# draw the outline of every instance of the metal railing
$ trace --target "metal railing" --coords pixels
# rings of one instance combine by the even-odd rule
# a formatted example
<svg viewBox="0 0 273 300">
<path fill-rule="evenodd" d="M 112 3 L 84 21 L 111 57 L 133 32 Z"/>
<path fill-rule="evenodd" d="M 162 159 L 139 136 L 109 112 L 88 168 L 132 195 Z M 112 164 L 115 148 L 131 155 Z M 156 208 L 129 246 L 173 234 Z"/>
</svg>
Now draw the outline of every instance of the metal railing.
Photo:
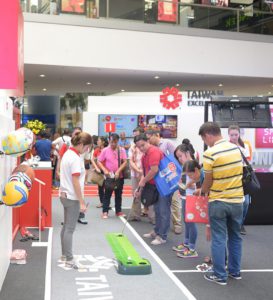
<svg viewBox="0 0 273 300">
<path fill-rule="evenodd" d="M 170 0 L 148 0 L 144 1 L 120 0 L 79 0 L 77 6 L 69 5 L 70 0 L 21 0 L 21 4 L 23 12 L 48 14 L 55 15 L 69 14 L 84 18 L 100 19 L 122 19 L 153 24 L 164 24 L 173 25 L 191 28 L 198 28 L 227 31 L 243 32 L 260 34 L 273 35 L 273 22 L 272 3 L 264 4 L 263 10 L 257 10 L 251 5 L 247 6 L 227 7 L 220 6 L 178 2 Z"/>
</svg>

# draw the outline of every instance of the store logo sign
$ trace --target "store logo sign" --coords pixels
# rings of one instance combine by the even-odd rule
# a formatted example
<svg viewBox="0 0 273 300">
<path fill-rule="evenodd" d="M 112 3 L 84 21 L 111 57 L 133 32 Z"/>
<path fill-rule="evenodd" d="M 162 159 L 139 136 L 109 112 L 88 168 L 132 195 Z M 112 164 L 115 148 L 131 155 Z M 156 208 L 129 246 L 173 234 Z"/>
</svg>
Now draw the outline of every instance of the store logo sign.
<svg viewBox="0 0 273 300">
<path fill-rule="evenodd" d="M 160 101 L 163 105 L 164 108 L 169 109 L 175 109 L 179 107 L 181 102 L 182 102 L 182 95 L 177 88 L 173 87 L 166 87 L 166 88 L 162 90 L 162 95 L 160 95 Z"/>
</svg>

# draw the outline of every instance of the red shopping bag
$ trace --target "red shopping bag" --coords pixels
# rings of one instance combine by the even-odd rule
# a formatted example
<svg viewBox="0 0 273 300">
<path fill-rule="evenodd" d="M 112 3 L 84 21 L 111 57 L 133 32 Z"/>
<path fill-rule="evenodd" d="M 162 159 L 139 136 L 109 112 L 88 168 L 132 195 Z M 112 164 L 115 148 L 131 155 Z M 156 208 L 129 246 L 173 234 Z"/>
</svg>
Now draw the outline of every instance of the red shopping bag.
<svg viewBox="0 0 273 300">
<path fill-rule="evenodd" d="M 185 218 L 185 222 L 204 223 L 206 224 L 209 223 L 208 208 L 208 197 L 202 196 L 187 195 L 186 197 Z"/>
</svg>

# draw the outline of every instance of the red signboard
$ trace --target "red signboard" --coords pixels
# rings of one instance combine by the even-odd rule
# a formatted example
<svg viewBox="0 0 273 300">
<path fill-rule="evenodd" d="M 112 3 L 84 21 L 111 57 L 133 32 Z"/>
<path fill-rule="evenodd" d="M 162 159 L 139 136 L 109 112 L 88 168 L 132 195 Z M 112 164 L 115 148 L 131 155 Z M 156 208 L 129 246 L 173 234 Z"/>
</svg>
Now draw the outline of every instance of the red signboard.
<svg viewBox="0 0 273 300">
<path fill-rule="evenodd" d="M 273 148 L 273 128 L 260 128 L 255 130 L 255 147 L 258 148 Z M 273 109 L 271 109 L 271 116 L 273 122 Z"/>
<path fill-rule="evenodd" d="M 177 19 L 177 0 L 173 0 L 172 2 L 158 1 L 158 21 L 169 22 L 176 23 Z"/>
<path fill-rule="evenodd" d="M 109 133 L 117 131 L 116 130 L 116 124 L 114 123 L 105 123 L 105 132 Z"/>
<path fill-rule="evenodd" d="M 162 90 L 162 94 L 160 96 L 160 101 L 165 109 L 174 109 L 179 108 L 180 104 L 181 101 L 182 103 L 182 95 L 177 88 L 173 87 L 167 87 Z"/>
<path fill-rule="evenodd" d="M 24 76 L 23 69 L 24 71 L 23 50 L 23 17 L 19 0 L 10 0 L 8 1 L 0 1 L 0 35 L 1 39 L 0 50 L 0 93 L 9 96 L 24 96 Z"/>
</svg>

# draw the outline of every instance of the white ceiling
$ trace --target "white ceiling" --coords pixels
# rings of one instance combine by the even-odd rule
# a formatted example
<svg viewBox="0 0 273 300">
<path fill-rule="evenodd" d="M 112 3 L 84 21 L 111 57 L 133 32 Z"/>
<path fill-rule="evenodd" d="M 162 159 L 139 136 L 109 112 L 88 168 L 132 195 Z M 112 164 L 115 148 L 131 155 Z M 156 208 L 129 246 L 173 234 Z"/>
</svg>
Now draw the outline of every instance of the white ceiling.
<svg viewBox="0 0 273 300">
<path fill-rule="evenodd" d="M 112 94 L 118 93 L 122 90 L 129 92 L 137 92 L 160 91 L 167 86 L 175 86 L 178 82 L 180 85 L 179 90 L 224 90 L 224 95 L 237 95 L 244 96 L 267 95 L 272 92 L 273 96 L 273 78 L 236 77 L 216 75 L 206 75 L 183 73 L 159 73 L 143 71 L 104 69 L 61 66 L 35 65 L 25 64 L 25 95 L 63 95 L 67 92 L 99 93 Z M 153 77 L 157 75 L 161 77 L 158 80 Z M 224 85 L 221 87 L 217 86 L 220 82 Z M 41 79 L 40 74 L 47 75 Z M 87 85 L 86 82 L 91 82 L 91 85 Z"/>
</svg>

